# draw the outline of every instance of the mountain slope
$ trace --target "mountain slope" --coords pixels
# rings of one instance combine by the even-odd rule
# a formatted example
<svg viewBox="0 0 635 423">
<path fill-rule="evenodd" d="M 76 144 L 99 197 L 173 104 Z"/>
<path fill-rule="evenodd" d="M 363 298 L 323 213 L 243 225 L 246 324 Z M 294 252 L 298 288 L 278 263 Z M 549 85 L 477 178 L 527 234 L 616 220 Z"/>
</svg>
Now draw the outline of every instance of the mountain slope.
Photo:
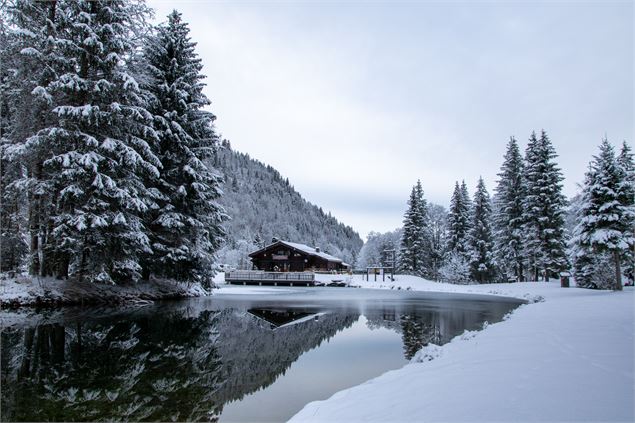
<svg viewBox="0 0 635 423">
<path fill-rule="evenodd" d="M 279 172 L 272 167 L 253 159 L 247 154 L 233 151 L 227 146 L 218 150 L 213 164 L 225 177 L 223 188 L 224 193 L 220 201 L 226 212 L 232 219 L 225 223 L 227 233 L 227 242 L 218 254 L 218 262 L 239 268 L 251 268 L 247 254 L 269 243 L 273 237 L 319 247 L 324 251 L 342 259 L 348 263 L 354 263 L 363 242 L 358 233 L 318 207 L 305 200 Z"/>
</svg>

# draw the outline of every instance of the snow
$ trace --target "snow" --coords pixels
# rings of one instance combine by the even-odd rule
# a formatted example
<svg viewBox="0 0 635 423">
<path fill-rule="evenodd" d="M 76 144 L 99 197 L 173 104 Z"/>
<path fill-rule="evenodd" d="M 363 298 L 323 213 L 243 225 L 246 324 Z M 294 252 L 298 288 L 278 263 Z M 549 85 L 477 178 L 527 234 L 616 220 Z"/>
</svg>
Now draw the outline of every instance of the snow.
<svg viewBox="0 0 635 423">
<path fill-rule="evenodd" d="M 60 280 L 53 278 L 33 278 L 29 276 L 19 276 L 11 279 L 5 275 L 0 275 L 0 303 L 3 308 L 8 305 L 15 305 L 25 306 L 43 304 L 55 305 L 88 304 L 98 303 L 103 304 L 121 303 L 144 304 L 156 300 L 175 298 L 206 296 L 210 294 L 199 284 L 194 283 L 190 284 L 161 279 L 161 280 L 154 279 L 149 282 L 144 282 L 123 286 L 65 280 Z"/>
<path fill-rule="evenodd" d="M 296 422 L 413 421 L 634 421 L 633 394 L 633 320 L 634 290 L 627 288 L 622 292 L 601 291 L 560 287 L 559 281 L 480 285 L 454 285 L 429 281 L 414 277 L 398 276 L 396 282 L 363 282 L 356 276 L 353 282 L 365 287 L 502 295 L 528 299 L 532 303 L 521 306 L 502 322 L 487 326 L 483 331 L 464 333 L 442 347 L 431 345 L 419 352 L 410 364 L 358 386 L 339 392 L 327 400 L 310 403 L 290 420 Z"/>
<path fill-rule="evenodd" d="M 314 248 L 312 248 L 303 244 L 285 241 L 280 239 L 279 242 L 290 247 L 304 252 L 310 255 L 314 256 L 318 256 L 327 260 L 335 262 L 342 262 L 342 260 L 338 258 L 328 254 L 321 251 L 319 252 Z"/>
</svg>

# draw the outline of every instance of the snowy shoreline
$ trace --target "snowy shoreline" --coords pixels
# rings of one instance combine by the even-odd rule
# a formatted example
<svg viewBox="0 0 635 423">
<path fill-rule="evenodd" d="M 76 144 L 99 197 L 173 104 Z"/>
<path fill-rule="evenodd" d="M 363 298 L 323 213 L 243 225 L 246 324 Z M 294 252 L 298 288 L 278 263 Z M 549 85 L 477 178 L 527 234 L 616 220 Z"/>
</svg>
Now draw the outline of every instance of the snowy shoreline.
<svg viewBox="0 0 635 423">
<path fill-rule="evenodd" d="M 600 291 L 575 288 L 561 288 L 559 281 L 476 285 L 455 285 L 433 282 L 414 277 L 401 276 L 394 282 L 366 282 L 355 278 L 354 282 L 365 288 L 402 289 L 511 296 L 530 301 L 514 311 L 507 320 L 487 326 L 483 331 L 464 333 L 442 347 L 430 345 L 421 350 L 409 364 L 357 386 L 337 393 L 327 400 L 308 403 L 290 422 L 425 421 L 633 421 L 635 417 L 634 406 L 633 349 L 633 310 L 635 291 L 629 287 L 622 292 Z"/>
<path fill-rule="evenodd" d="M 1 309 L 27 307 L 54 307 L 84 305 L 144 304 L 154 301 L 206 296 L 211 294 L 198 284 L 188 284 L 164 280 L 153 280 L 126 286 L 109 285 L 69 280 L 60 280 L 52 278 L 34 278 L 20 276 L 15 278 L 0 278 L 0 305 Z"/>
</svg>

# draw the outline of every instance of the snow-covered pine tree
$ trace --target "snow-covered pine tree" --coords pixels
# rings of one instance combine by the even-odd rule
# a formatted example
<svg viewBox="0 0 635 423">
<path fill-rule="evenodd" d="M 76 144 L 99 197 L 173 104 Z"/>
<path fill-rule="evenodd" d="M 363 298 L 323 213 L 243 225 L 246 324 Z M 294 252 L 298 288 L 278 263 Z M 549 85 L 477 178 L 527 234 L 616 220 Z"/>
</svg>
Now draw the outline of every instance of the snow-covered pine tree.
<svg viewBox="0 0 635 423">
<path fill-rule="evenodd" d="M 469 231 L 469 216 L 470 210 L 469 193 L 467 193 L 467 188 L 464 181 L 460 187 L 457 181 L 451 199 L 448 217 L 447 238 L 447 247 L 449 251 L 455 251 L 461 253 L 466 253 L 468 249 L 467 246 L 467 235 Z"/>
<path fill-rule="evenodd" d="M 441 281 L 457 284 L 466 284 L 470 283 L 470 266 L 466 258 L 464 253 L 460 253 L 454 250 L 451 250 L 445 254 L 443 263 L 439 270 L 439 277 Z"/>
<path fill-rule="evenodd" d="M 631 204 L 625 203 L 624 198 L 628 193 L 628 184 L 624 183 L 626 173 L 615 157 L 614 149 L 605 137 L 600 145 L 600 153 L 592 159 L 589 170 L 586 175 L 579 212 L 580 220 L 575 229 L 573 241 L 577 247 L 578 252 L 576 266 L 580 269 L 577 273 L 583 278 L 579 283 L 584 286 L 592 282 L 587 279 L 586 275 L 592 273 L 596 269 L 589 268 L 595 264 L 588 258 L 594 254 L 601 256 L 607 253 L 611 256 L 614 273 L 612 289 L 617 290 L 622 290 L 621 262 L 624 252 L 632 249 L 635 244 L 634 228 L 632 223 L 635 216 L 635 207 Z M 605 279 L 611 279 L 613 275 L 609 274 Z M 605 273 L 609 269 L 600 269 Z"/>
<path fill-rule="evenodd" d="M 525 156 L 525 193 L 523 204 L 523 225 L 525 236 L 525 255 L 528 267 L 532 272 L 532 276 L 538 281 L 540 274 L 544 275 L 545 280 L 563 270 L 567 268 L 566 247 L 564 237 L 564 208 L 567 202 L 562 192 L 562 183 L 563 177 L 560 170 L 554 160 L 557 156 L 549 138 L 543 129 L 539 140 L 534 132 L 531 133 Z"/>
<path fill-rule="evenodd" d="M 29 252 L 28 268 L 31 274 L 44 275 L 51 272 L 52 261 L 47 246 L 50 242 L 50 217 L 52 212 L 53 190 L 49 176 L 43 162 L 59 149 L 59 145 L 41 130 L 54 124 L 56 118 L 52 111 L 56 103 L 50 84 L 58 75 L 63 74 L 71 67 L 71 61 L 63 54 L 63 39 L 59 37 L 66 25 L 67 16 L 64 12 L 68 6 L 68 2 L 38 2 L 18 0 L 8 10 L 8 20 L 12 29 L 10 42 L 6 43 L 3 52 L 7 54 L 7 60 L 2 63 L 11 69 L 7 81 L 7 100 L 11 105 L 11 119 L 7 135 L 10 141 L 3 151 L 5 159 L 14 167 L 13 174 L 16 178 L 7 184 L 5 194 L 20 193 L 27 198 L 24 206 L 27 219 L 28 233 L 19 234 L 28 240 Z M 13 213 L 23 213 L 15 206 L 15 194 L 8 204 L 13 203 Z"/>
<path fill-rule="evenodd" d="M 223 240 L 221 224 L 225 217 L 224 210 L 216 203 L 221 194 L 221 179 L 206 162 L 213 158 L 218 138 L 213 127 L 215 116 L 203 108 L 211 103 L 203 93 L 202 63 L 195 50 L 196 43 L 191 40 L 188 26 L 177 11 L 173 11 L 165 24 L 160 25 L 146 47 L 145 54 L 151 77 L 147 88 L 152 94 L 150 110 L 155 115 L 155 126 L 159 139 L 152 147 L 162 164 L 156 189 L 162 194 L 158 200 L 158 208 L 149 213 L 148 225 L 151 229 L 153 254 L 147 258 L 151 269 L 156 275 L 183 280 L 197 280 L 207 284 L 213 275 L 213 257 Z"/>
<path fill-rule="evenodd" d="M 470 230 L 468 236 L 469 260 L 472 279 L 482 283 L 491 280 L 495 273 L 493 261 L 493 243 L 491 229 L 491 207 L 490 198 L 482 178 L 480 176 L 475 193 L 471 215 L 471 221 Z"/>
<path fill-rule="evenodd" d="M 400 270 L 406 273 L 421 276 L 427 276 L 429 269 L 429 240 L 427 239 L 428 231 L 428 216 L 427 203 L 423 196 L 423 189 L 419 180 L 412 189 L 408 203 L 408 208 L 405 214 L 401 244 L 400 261 Z"/>
<path fill-rule="evenodd" d="M 435 204 L 429 203 L 428 211 L 429 217 L 429 233 L 428 237 L 430 240 L 430 277 L 434 280 L 439 280 L 439 269 L 443 262 L 443 256 L 446 250 L 447 236 L 446 232 L 448 216 L 446 209 L 442 206 Z"/>
<path fill-rule="evenodd" d="M 621 191 L 623 195 L 620 201 L 624 206 L 631 207 L 635 206 L 635 166 L 631 147 L 624 141 L 619 155 L 617 159 L 624 172 L 623 187 Z M 623 263 L 623 273 L 632 283 L 635 282 L 635 246 L 624 252 Z M 635 217 L 629 223 L 633 231 L 635 231 Z"/>
<path fill-rule="evenodd" d="M 523 160 L 517 142 L 514 137 L 510 137 L 499 175 L 499 180 L 495 191 L 493 213 L 494 255 L 498 266 L 504 274 L 505 280 L 512 276 L 518 281 L 524 280 L 523 256 L 523 201 L 525 193 L 523 173 L 524 169 Z"/>
<path fill-rule="evenodd" d="M 0 51 L 0 271 L 18 272 L 28 250 L 28 246 L 23 236 L 26 231 L 26 220 L 22 212 L 24 200 L 23 190 L 17 188 L 15 182 L 24 178 L 24 167 L 20 161 L 14 160 L 9 150 L 14 146 L 15 142 L 10 135 L 13 121 L 15 117 L 15 101 L 9 101 L 11 88 L 17 81 L 14 74 L 16 36 L 8 31 L 6 24 L 8 15 L 3 7 L 0 11 L 0 46 L 4 46 Z"/>
<path fill-rule="evenodd" d="M 138 83 L 129 71 L 129 61 L 138 47 L 136 31 L 143 28 L 150 11 L 142 1 L 106 0 L 100 1 L 77 1 L 62 3 L 68 26 L 60 37 L 60 50 L 72 66 L 49 83 L 46 89 L 59 101 L 54 109 L 55 122 L 38 133 L 59 148 L 43 165 L 50 176 L 56 209 L 52 219 L 57 274 L 61 276 L 72 274 L 79 278 L 112 283 L 136 281 L 140 276 L 140 255 L 151 250 L 141 217 L 155 202 L 156 195 L 144 185 L 144 180 L 158 176 L 159 161 L 150 148 L 148 142 L 157 142 L 156 134 L 152 128 L 152 116 L 148 111 Z"/>
<path fill-rule="evenodd" d="M 466 215 L 468 216 L 468 226 L 469 224 L 469 219 L 470 211 L 472 207 L 471 199 L 465 180 L 462 180 L 461 187 L 461 194 L 463 199 L 463 203 L 465 204 Z"/>
</svg>

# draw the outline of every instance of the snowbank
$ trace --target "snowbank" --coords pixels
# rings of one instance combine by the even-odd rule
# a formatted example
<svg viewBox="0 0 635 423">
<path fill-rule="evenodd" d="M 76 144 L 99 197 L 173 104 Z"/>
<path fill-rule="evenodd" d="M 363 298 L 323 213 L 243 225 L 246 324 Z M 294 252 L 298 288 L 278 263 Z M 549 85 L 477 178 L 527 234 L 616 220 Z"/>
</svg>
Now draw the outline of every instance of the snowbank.
<svg viewBox="0 0 635 423">
<path fill-rule="evenodd" d="M 501 295 L 533 300 L 533 304 L 522 305 L 507 320 L 489 326 L 481 332 L 465 333 L 442 347 L 429 346 L 420 351 L 410 364 L 353 388 L 339 392 L 327 400 L 308 404 L 291 421 L 295 422 L 422 421 L 634 421 L 633 334 L 635 292 L 629 287 L 623 292 L 596 291 L 573 288 L 560 288 L 559 282 L 538 282 L 485 285 L 453 285 L 426 281 L 419 278 L 399 276 L 395 282 L 354 281 L 364 287 L 376 287 Z"/>
<path fill-rule="evenodd" d="M 34 278 L 21 276 L 16 278 L 10 278 L 2 276 L 0 280 L 0 304 L 2 308 L 24 306 L 45 306 L 95 304 L 108 304 L 141 303 L 158 300 L 210 295 L 207 291 L 198 284 L 188 284 L 162 280 L 157 280 L 126 286 L 118 286 L 68 280 L 59 280 L 52 278 Z"/>
</svg>

